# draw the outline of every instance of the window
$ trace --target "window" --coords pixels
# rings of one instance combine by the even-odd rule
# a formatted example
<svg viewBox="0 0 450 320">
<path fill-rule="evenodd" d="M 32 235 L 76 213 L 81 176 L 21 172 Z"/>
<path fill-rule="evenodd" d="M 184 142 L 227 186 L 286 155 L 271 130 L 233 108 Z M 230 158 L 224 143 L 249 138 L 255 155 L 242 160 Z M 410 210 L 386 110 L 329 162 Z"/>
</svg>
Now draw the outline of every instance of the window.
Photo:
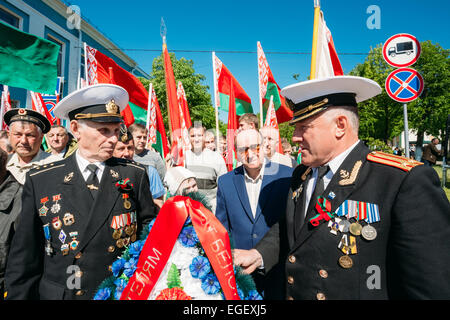
<svg viewBox="0 0 450 320">
<path fill-rule="evenodd" d="M 0 8 L 0 20 L 9 24 L 13 26 L 14 27 L 19 28 L 20 26 L 20 18 L 1 7 Z"/>
<path fill-rule="evenodd" d="M 57 39 L 50 35 L 47 35 L 48 40 L 49 40 L 55 43 L 60 46 L 57 63 L 57 75 L 58 77 L 63 76 L 63 72 L 62 67 L 63 69 L 63 63 L 62 61 L 63 59 L 64 43 L 63 43 Z"/>
</svg>

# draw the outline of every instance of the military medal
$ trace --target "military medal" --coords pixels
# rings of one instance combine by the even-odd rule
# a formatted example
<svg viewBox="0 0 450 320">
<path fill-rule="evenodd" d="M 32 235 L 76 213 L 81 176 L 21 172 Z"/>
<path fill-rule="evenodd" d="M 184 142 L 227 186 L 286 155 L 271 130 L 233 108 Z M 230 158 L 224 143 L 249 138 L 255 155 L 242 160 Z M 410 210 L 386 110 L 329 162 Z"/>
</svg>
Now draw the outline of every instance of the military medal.
<svg viewBox="0 0 450 320">
<path fill-rule="evenodd" d="M 55 214 L 59 212 L 61 208 L 60 203 L 59 205 L 58 201 L 61 200 L 61 194 L 57 194 L 59 195 L 54 195 L 53 198 L 54 203 L 51 208 L 51 212 Z"/>
<path fill-rule="evenodd" d="M 65 226 L 69 226 L 73 224 L 75 222 L 73 214 L 69 213 L 65 213 L 64 218 L 63 216 L 63 221 Z"/>
<path fill-rule="evenodd" d="M 65 230 L 61 230 L 58 238 L 59 238 L 60 241 L 64 244 L 66 239 L 66 235 L 64 231 Z"/>
<path fill-rule="evenodd" d="M 134 233 L 131 237 L 131 239 L 130 237 L 131 242 L 135 242 L 136 240 L 136 233 Z"/>
<path fill-rule="evenodd" d="M 124 198 L 124 202 L 123 204 L 125 209 L 127 209 L 127 210 L 131 208 L 131 202 L 128 200 L 129 196 L 127 193 L 123 193 L 125 194 L 122 194 L 123 200 Z"/>
<path fill-rule="evenodd" d="M 343 255 L 345 256 L 341 256 L 338 261 L 339 264 L 342 268 L 347 269 L 351 268 L 353 265 L 353 260 L 347 255 Z"/>
<path fill-rule="evenodd" d="M 340 226 L 339 224 L 341 220 L 340 218 L 335 218 L 334 220 L 330 220 L 328 224 L 328 226 L 330 229 L 330 233 L 337 235 L 337 231 L 340 231 Z"/>
<path fill-rule="evenodd" d="M 69 248 L 69 244 L 63 244 L 61 247 L 61 251 L 64 256 L 68 254 L 70 249 Z"/>
<path fill-rule="evenodd" d="M 349 228 L 350 233 L 354 235 L 355 236 L 357 236 L 361 235 L 362 226 L 357 222 L 355 222 L 351 224 Z"/>
<path fill-rule="evenodd" d="M 345 233 L 349 232 L 350 222 L 348 220 L 344 219 L 342 219 L 339 223 L 339 230 L 344 233 Z"/>
<path fill-rule="evenodd" d="M 59 220 L 59 216 L 52 218 L 52 225 L 55 230 L 57 230 L 61 229 L 62 223 L 60 219 Z"/>
<path fill-rule="evenodd" d="M 377 236 L 377 232 L 375 228 L 370 225 L 367 225 L 363 227 L 361 231 L 361 234 L 363 238 L 369 241 L 374 240 Z"/>
<path fill-rule="evenodd" d="M 115 241 L 116 240 L 120 238 L 122 234 L 122 230 L 121 229 L 117 229 L 113 231 L 112 237 Z"/>
<path fill-rule="evenodd" d="M 47 213 L 49 209 L 45 205 L 45 203 L 49 201 L 48 197 L 47 197 L 40 199 L 40 204 L 41 202 L 42 206 L 39 210 L 39 215 L 42 216 L 46 216 Z"/>
<path fill-rule="evenodd" d="M 124 245 L 124 241 L 123 239 L 119 239 L 116 241 L 116 245 L 118 248 L 122 248 Z"/>
<path fill-rule="evenodd" d="M 78 236 L 78 232 L 74 231 L 76 232 L 70 232 L 69 235 L 72 239 L 72 240 L 69 244 L 71 250 L 76 250 L 79 244 L 79 241 L 75 238 Z"/>
<path fill-rule="evenodd" d="M 45 251 L 48 256 L 51 256 L 53 253 L 53 249 L 51 246 L 51 242 L 50 240 L 51 238 L 49 225 L 48 223 L 44 225 L 43 224 L 44 235 L 46 240 Z"/>
</svg>

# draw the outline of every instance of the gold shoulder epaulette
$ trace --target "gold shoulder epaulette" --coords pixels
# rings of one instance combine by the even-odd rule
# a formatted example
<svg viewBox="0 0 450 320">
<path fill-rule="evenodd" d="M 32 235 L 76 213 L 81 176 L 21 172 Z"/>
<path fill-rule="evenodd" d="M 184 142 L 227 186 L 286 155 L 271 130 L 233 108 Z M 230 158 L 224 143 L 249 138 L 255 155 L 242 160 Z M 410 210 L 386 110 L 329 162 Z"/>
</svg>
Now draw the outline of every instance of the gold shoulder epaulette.
<svg viewBox="0 0 450 320">
<path fill-rule="evenodd" d="M 61 167 L 65 166 L 65 164 L 55 165 L 52 163 L 50 163 L 50 164 L 38 166 L 39 167 L 34 168 L 34 172 L 29 175 L 32 176 L 36 175 L 40 173 L 46 172 L 46 171 Z"/>
<path fill-rule="evenodd" d="M 405 171 L 409 171 L 416 166 L 424 164 L 418 161 L 399 156 L 378 151 L 373 151 L 367 155 L 367 160 L 374 162 L 383 164 L 395 167 L 401 169 Z"/>
</svg>

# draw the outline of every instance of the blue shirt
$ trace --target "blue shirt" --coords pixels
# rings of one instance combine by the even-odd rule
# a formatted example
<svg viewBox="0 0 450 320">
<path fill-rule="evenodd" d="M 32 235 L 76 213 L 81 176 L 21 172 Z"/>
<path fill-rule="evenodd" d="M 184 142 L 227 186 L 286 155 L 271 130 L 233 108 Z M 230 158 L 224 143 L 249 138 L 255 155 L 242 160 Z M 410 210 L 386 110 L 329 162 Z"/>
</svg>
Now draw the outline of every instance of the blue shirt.
<svg viewBox="0 0 450 320">
<path fill-rule="evenodd" d="M 148 170 L 149 182 L 150 186 L 150 190 L 154 199 L 158 198 L 164 195 L 165 193 L 165 189 L 163 185 L 157 170 L 153 167 L 151 166 L 147 166 Z"/>
</svg>

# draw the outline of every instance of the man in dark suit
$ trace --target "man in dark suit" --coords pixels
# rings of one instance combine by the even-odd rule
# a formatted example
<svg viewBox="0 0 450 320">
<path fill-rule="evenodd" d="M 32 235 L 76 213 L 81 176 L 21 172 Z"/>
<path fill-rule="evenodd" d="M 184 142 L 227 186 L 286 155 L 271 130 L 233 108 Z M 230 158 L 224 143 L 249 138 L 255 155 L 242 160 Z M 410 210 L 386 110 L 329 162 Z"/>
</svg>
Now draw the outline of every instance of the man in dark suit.
<svg viewBox="0 0 450 320">
<path fill-rule="evenodd" d="M 262 136 L 256 129 L 248 129 L 239 132 L 236 137 L 236 149 L 238 158 L 242 165 L 224 175 L 219 177 L 218 186 L 216 216 L 229 232 L 235 248 L 240 249 L 248 249 L 253 248 L 279 219 L 281 213 L 285 211 L 286 199 L 292 174 L 292 168 L 265 160 L 262 145 Z M 262 277 L 255 274 L 254 278 L 258 290 L 268 299 L 279 298 L 280 293 L 275 290 L 277 272 L 273 272 Z"/>
<path fill-rule="evenodd" d="M 58 118 L 70 120 L 70 127 L 78 142 L 78 149 L 75 154 L 63 160 L 42 166 L 29 172 L 24 187 L 20 220 L 11 247 L 6 273 L 7 299 L 91 299 L 100 283 L 111 274 L 111 265 L 116 258 L 120 256 L 125 246 L 136 240 L 136 236 L 142 228 L 142 224 L 148 222 L 156 216 L 157 210 L 153 203 L 145 168 L 132 161 L 111 157 L 120 131 L 119 126 L 122 119 L 120 112 L 128 104 L 128 94 L 122 87 L 108 84 L 102 84 L 84 88 L 67 96 L 55 108 L 55 114 Z"/>
<path fill-rule="evenodd" d="M 357 104 L 380 93 L 381 89 L 375 82 L 364 78 L 348 76 L 306 81 L 283 88 L 282 93 L 293 108 L 294 114 L 291 124 L 296 125 L 292 141 L 298 143 L 302 150 L 302 163 L 294 172 L 288 198 L 286 213 L 280 220 L 254 248 L 248 251 L 234 251 L 235 263 L 242 266 L 250 273 L 263 264 L 266 272 L 280 261 L 285 265 L 284 272 L 285 297 L 290 300 L 305 299 L 450 299 L 450 293 L 450 205 L 441 187 L 437 174 L 431 169 L 416 161 L 379 152 L 371 152 L 358 138 Z"/>
</svg>

